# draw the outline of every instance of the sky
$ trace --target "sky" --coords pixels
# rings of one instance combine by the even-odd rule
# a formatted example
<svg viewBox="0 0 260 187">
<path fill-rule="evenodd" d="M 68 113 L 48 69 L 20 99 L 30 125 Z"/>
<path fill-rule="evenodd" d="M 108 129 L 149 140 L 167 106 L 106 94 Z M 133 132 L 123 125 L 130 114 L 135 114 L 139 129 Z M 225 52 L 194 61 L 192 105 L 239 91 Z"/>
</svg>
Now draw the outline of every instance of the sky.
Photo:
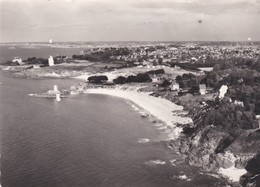
<svg viewBox="0 0 260 187">
<path fill-rule="evenodd" d="M 50 38 L 54 41 L 249 41 L 260 41 L 260 0 L 0 0 L 0 42 L 48 42 Z"/>
</svg>

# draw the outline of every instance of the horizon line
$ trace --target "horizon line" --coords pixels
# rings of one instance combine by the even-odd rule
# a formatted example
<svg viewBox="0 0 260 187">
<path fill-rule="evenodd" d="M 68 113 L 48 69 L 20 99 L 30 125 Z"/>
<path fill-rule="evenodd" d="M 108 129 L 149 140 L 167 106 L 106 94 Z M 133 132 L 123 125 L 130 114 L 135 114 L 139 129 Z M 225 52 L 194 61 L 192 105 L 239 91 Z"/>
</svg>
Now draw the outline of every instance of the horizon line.
<svg viewBox="0 0 260 187">
<path fill-rule="evenodd" d="M 198 41 L 190 40 L 161 40 L 163 41 L 147 40 L 144 41 L 140 40 L 132 40 L 126 41 L 128 40 L 123 41 L 109 40 L 103 40 L 98 41 L 58 41 L 50 43 L 47 41 L 21 41 L 15 42 L 17 41 L 5 42 L 0 42 L 0 44 L 4 44 L 21 43 L 47 43 L 51 44 L 60 43 L 70 43 L 89 42 L 93 43 L 104 42 L 123 42 L 121 43 L 130 42 L 232 42 L 230 43 L 237 42 L 245 42 L 249 43 L 260 42 L 260 40 L 249 41 L 247 40 L 196 40 Z"/>
</svg>

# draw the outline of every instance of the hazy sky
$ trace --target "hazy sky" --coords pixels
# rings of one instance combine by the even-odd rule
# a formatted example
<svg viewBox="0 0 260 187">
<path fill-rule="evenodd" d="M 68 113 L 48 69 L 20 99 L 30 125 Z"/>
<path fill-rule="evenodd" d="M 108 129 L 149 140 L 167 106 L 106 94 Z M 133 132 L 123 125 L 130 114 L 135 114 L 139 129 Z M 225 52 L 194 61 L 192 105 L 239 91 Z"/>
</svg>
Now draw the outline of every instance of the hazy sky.
<svg viewBox="0 0 260 187">
<path fill-rule="evenodd" d="M 213 40 L 217 41 L 222 40 L 240 40 L 244 41 L 250 38 L 254 41 L 260 41 L 260 0 L 0 0 L 0 42 L 48 41 L 50 38 L 54 41 L 174 41 L 191 40 L 189 41 Z"/>
</svg>

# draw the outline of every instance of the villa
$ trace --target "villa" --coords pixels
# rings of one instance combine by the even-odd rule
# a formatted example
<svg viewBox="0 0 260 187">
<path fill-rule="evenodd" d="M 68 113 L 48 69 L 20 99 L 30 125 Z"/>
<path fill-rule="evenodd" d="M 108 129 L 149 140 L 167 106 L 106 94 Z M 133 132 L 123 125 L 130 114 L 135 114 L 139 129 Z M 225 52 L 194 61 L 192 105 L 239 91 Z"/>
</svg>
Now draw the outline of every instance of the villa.
<svg viewBox="0 0 260 187">
<path fill-rule="evenodd" d="M 199 91 L 201 95 L 205 95 L 206 93 L 206 85 L 204 84 L 200 84 L 199 87 Z"/>
<path fill-rule="evenodd" d="M 171 88 L 172 91 L 179 91 L 180 89 L 179 84 L 177 83 L 172 83 Z"/>
</svg>

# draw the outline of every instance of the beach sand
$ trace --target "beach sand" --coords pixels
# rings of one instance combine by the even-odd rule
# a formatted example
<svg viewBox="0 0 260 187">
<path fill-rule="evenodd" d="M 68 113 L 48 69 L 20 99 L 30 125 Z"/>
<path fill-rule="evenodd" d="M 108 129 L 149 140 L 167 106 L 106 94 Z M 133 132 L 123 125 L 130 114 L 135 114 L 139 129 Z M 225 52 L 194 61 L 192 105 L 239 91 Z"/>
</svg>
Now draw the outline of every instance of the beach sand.
<svg viewBox="0 0 260 187">
<path fill-rule="evenodd" d="M 220 168 L 219 171 L 220 174 L 226 177 L 230 180 L 234 182 L 239 182 L 240 177 L 243 175 L 247 173 L 248 172 L 244 169 L 239 169 L 237 168 L 233 165 L 232 167 L 224 169 L 225 168 Z"/>
<path fill-rule="evenodd" d="M 176 123 L 183 124 L 192 123 L 192 118 L 177 116 L 179 115 L 172 112 L 174 111 L 178 111 L 183 110 L 183 107 L 175 104 L 170 101 L 163 98 L 153 97 L 155 96 L 150 96 L 149 93 L 145 92 L 140 92 L 136 91 L 140 88 L 136 87 L 130 88 L 131 87 L 124 88 L 126 87 L 118 87 L 114 88 L 100 88 L 88 89 L 86 93 L 93 94 L 104 94 L 118 97 L 126 99 L 132 101 L 147 112 L 147 114 L 155 117 L 165 123 L 166 126 L 172 130 L 171 136 L 171 140 L 177 138 L 182 130 L 182 128 L 176 126 Z"/>
</svg>

